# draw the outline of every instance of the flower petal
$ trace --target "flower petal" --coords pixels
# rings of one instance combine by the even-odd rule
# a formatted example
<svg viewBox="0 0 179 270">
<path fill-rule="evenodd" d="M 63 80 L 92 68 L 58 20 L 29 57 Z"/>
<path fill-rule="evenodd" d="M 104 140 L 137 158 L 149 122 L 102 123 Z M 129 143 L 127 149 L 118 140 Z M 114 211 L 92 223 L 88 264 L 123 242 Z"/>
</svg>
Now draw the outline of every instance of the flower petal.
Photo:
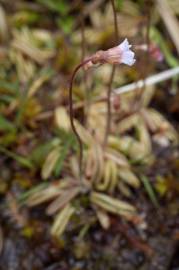
<svg viewBox="0 0 179 270">
<path fill-rule="evenodd" d="M 129 47 L 130 49 L 132 45 L 130 45 L 127 38 L 122 42 L 122 43 L 117 46 L 119 47 L 121 51 L 124 51 L 129 50 Z"/>
<path fill-rule="evenodd" d="M 129 50 L 124 52 L 123 52 L 120 59 L 122 61 L 120 62 L 128 65 L 131 66 L 135 63 L 136 59 L 135 61 L 134 56 L 135 55 L 133 51 Z"/>
</svg>

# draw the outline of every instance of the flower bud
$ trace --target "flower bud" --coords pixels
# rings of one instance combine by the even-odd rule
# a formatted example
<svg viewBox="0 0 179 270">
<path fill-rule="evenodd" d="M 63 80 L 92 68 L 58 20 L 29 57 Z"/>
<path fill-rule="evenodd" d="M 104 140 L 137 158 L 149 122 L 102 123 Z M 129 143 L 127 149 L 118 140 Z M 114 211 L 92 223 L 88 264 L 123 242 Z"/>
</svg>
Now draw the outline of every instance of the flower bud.
<svg viewBox="0 0 179 270">
<path fill-rule="evenodd" d="M 150 43 L 149 46 L 147 44 L 143 44 L 135 46 L 135 50 L 136 49 L 148 52 L 149 54 L 155 61 L 159 62 L 163 61 L 164 57 L 159 47 L 154 43 Z"/>
</svg>

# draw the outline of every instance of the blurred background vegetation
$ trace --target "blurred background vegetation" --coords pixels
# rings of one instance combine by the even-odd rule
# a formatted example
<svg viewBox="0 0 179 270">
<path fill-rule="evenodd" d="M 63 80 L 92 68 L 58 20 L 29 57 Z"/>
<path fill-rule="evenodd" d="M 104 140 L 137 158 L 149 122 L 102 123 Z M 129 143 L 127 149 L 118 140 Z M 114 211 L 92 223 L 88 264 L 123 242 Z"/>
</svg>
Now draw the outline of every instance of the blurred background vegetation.
<svg viewBox="0 0 179 270">
<path fill-rule="evenodd" d="M 179 65 L 179 0 L 114 0 L 72 0 L 0 0 L 0 183 L 0 270 L 38 270 L 99 269 L 145 270 L 150 269 L 175 270 L 179 269 L 179 176 L 178 122 L 179 110 L 179 87 L 178 83 Z M 76 138 L 71 129 L 69 118 L 69 81 L 74 68 L 86 57 L 101 49 L 105 50 L 116 45 L 113 8 L 112 1 L 115 6 L 119 35 L 119 43 L 127 37 L 136 55 L 136 64 L 131 67 L 122 65 L 116 68 L 112 83 L 110 79 L 112 67 L 106 64 L 78 73 L 73 90 L 75 124 L 83 144 L 83 175 L 85 190 L 81 191 L 78 160 L 79 148 Z M 120 87 L 142 79 L 148 78 L 171 69 L 171 77 L 167 81 L 163 74 L 159 84 L 145 85 L 141 88 L 120 95 Z M 107 92 L 110 88 L 119 90 L 113 91 L 110 98 L 111 109 L 110 131 L 106 129 L 108 116 L 107 105 Z M 104 145 L 104 139 L 107 134 L 107 140 Z"/>
</svg>

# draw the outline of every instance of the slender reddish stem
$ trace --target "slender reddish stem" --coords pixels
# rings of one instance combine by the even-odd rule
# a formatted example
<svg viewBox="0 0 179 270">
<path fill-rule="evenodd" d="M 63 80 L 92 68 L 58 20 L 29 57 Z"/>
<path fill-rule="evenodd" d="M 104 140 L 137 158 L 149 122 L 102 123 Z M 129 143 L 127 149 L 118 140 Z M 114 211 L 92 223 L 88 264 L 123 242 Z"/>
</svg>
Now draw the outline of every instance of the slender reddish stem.
<svg viewBox="0 0 179 270">
<path fill-rule="evenodd" d="M 74 118 L 73 101 L 73 84 L 75 76 L 79 69 L 92 60 L 92 58 L 88 58 L 85 60 L 76 67 L 73 72 L 72 75 L 70 82 L 69 91 L 69 105 L 70 121 L 72 130 L 76 137 L 78 141 L 79 145 L 79 168 L 80 180 L 82 183 L 82 171 L 83 153 L 83 146 L 82 141 L 75 126 L 74 122 Z"/>
<path fill-rule="evenodd" d="M 106 130 L 104 140 L 104 146 L 106 146 L 108 138 L 109 133 L 110 135 L 111 125 L 111 99 L 112 83 L 114 78 L 115 72 L 116 67 L 113 64 L 112 70 L 110 76 L 108 87 L 107 96 L 107 113 Z M 116 13 L 114 0 L 111 0 L 111 2 L 113 13 L 114 19 L 115 35 L 116 43 L 118 43 L 119 33 L 117 21 L 117 15 Z"/>
<path fill-rule="evenodd" d="M 113 11 L 114 21 L 115 32 L 116 44 L 118 42 L 119 34 L 119 32 L 117 20 L 117 13 L 116 12 L 114 0 L 111 0 L 112 7 Z"/>
</svg>

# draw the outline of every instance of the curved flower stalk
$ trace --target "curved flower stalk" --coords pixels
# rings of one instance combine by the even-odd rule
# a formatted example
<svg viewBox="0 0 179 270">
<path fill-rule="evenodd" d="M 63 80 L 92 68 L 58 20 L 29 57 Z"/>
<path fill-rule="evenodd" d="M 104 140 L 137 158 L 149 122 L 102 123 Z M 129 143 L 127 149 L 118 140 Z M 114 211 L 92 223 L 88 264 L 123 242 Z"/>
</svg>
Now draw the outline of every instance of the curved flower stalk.
<svg viewBox="0 0 179 270">
<path fill-rule="evenodd" d="M 84 67 L 86 70 L 91 67 L 97 64 L 103 64 L 107 63 L 112 65 L 125 64 L 131 66 L 135 63 L 134 52 L 130 49 L 132 45 L 131 46 L 126 38 L 122 43 L 115 47 L 109 49 L 105 51 L 101 50 L 96 52 L 95 54 L 90 57 L 86 59 L 75 68 L 72 74 L 71 81 L 70 79 L 69 96 L 69 102 L 70 120 L 72 129 L 78 141 L 80 149 L 79 158 L 80 181 L 82 181 L 82 161 L 83 157 L 82 154 L 83 148 L 81 139 L 76 129 L 74 122 L 73 102 L 72 97 L 73 82 L 76 74 L 81 67 Z"/>
</svg>

